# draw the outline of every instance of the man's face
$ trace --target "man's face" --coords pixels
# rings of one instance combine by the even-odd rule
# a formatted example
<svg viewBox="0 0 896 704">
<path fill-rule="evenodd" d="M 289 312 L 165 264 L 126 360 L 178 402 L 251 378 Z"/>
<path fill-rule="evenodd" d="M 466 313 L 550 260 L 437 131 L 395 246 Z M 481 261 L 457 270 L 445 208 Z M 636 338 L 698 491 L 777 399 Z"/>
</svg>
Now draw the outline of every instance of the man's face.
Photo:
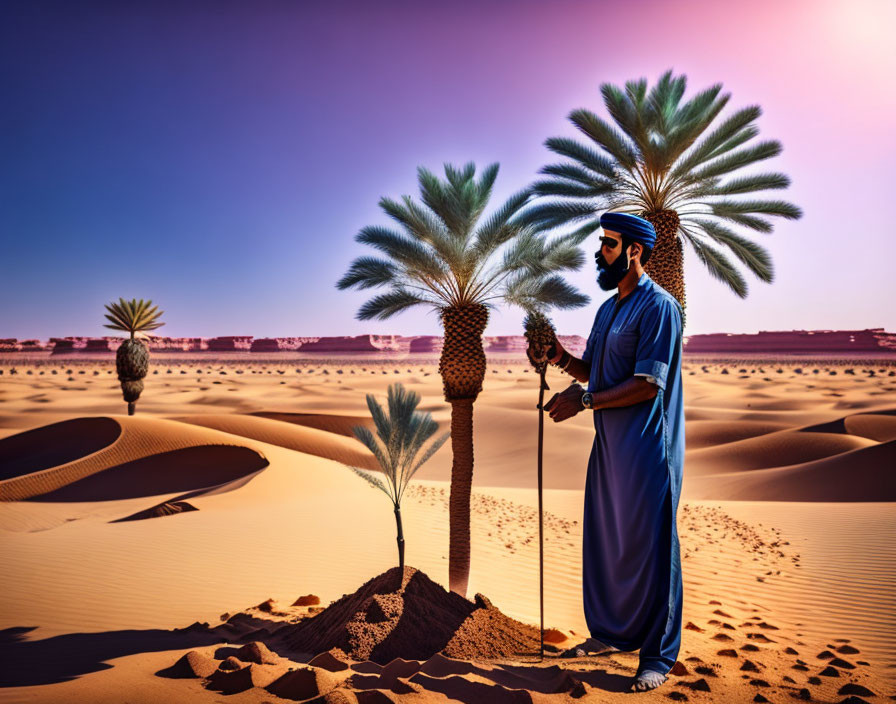
<svg viewBox="0 0 896 704">
<path fill-rule="evenodd" d="M 615 260 L 622 252 L 622 244 L 621 235 L 617 232 L 605 229 L 603 235 L 600 239 L 601 246 L 595 254 L 596 261 L 600 254 L 607 264 L 612 264 Z"/>
<path fill-rule="evenodd" d="M 630 269 L 630 260 L 634 253 L 634 244 L 628 244 L 628 253 L 624 252 L 621 235 L 617 232 L 604 229 L 604 235 L 600 237 L 601 247 L 595 255 L 598 272 L 597 282 L 603 290 L 614 290 Z"/>
</svg>

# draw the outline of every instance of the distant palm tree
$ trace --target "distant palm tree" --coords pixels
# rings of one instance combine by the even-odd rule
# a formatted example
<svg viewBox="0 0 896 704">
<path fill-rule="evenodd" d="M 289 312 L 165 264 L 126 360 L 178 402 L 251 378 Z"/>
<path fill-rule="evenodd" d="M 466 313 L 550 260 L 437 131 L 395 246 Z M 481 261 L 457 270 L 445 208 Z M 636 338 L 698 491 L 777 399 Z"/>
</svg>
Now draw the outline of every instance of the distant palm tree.
<svg viewBox="0 0 896 704">
<path fill-rule="evenodd" d="M 359 257 L 337 284 L 338 289 L 386 286 L 391 290 L 376 296 L 361 306 L 356 317 L 361 320 L 384 319 L 419 304 L 438 310 L 444 330 L 444 342 L 439 365 L 445 399 L 452 404 L 451 429 L 453 460 L 450 498 L 449 589 L 465 597 L 470 563 L 470 501 L 473 467 L 473 404 L 481 390 L 487 365 L 481 339 L 494 301 L 503 301 L 529 309 L 536 307 L 576 308 L 590 300 L 562 279 L 558 271 L 579 269 L 585 258 L 578 246 L 596 226 L 588 226 L 549 241 L 536 228 L 517 217 L 532 197 L 528 188 L 510 197 L 496 212 L 479 224 L 498 172 L 498 164 L 488 165 L 477 181 L 473 162 L 461 169 L 445 164 L 446 182 L 422 167 L 417 169 L 422 205 L 403 195 L 402 202 L 383 197 L 379 206 L 402 227 L 399 231 L 379 226 L 364 227 L 355 239 L 382 252 L 386 258 Z"/>
<path fill-rule="evenodd" d="M 367 394 L 366 398 L 376 429 L 376 436 L 365 426 L 356 426 L 352 428 L 355 435 L 373 454 L 385 476 L 385 481 L 374 474 L 354 466 L 346 465 L 375 487 L 380 489 L 392 500 L 396 519 L 399 566 L 402 572 L 404 568 L 404 540 L 400 508 L 400 502 L 408 483 L 418 469 L 438 451 L 449 437 L 451 433 L 445 433 L 430 444 L 421 457 L 416 457 L 425 443 L 439 428 L 429 412 L 415 412 L 420 400 L 420 395 L 413 391 L 407 391 L 399 382 L 389 386 L 387 400 L 388 414 L 380 405 L 372 394 Z"/>
<path fill-rule="evenodd" d="M 689 243 L 712 276 L 728 285 L 739 297 L 747 297 L 747 283 L 727 256 L 708 242 L 723 245 L 762 281 L 773 281 L 772 259 L 763 247 L 730 229 L 720 220 L 768 234 L 773 228 L 766 215 L 798 220 L 803 214 L 798 207 L 782 200 L 733 199 L 729 196 L 789 187 L 790 179 L 783 173 L 748 174 L 722 183 L 722 178 L 744 167 L 778 155 L 783 150 L 779 141 L 763 141 L 738 149 L 759 133 L 753 122 L 762 114 L 758 104 L 736 111 L 704 136 L 731 96 L 719 94 L 723 85 L 717 84 L 681 104 L 687 79 L 684 75 L 674 78 L 670 69 L 648 93 L 646 79 L 625 82 L 625 90 L 605 82 L 600 88 L 604 104 L 618 129 L 585 108 L 572 111 L 568 118 L 591 142 L 590 146 L 565 137 L 551 137 L 544 143 L 550 150 L 572 161 L 542 167 L 540 173 L 553 177 L 533 184 L 533 191 L 540 196 L 561 196 L 568 200 L 538 203 L 529 212 L 530 220 L 548 228 L 599 218 L 603 211 L 614 210 L 638 214 L 654 224 L 658 241 L 644 269 L 685 307 L 685 287 L 683 267 L 683 240 Z"/>
<path fill-rule="evenodd" d="M 120 298 L 118 303 L 114 302 L 105 306 L 108 312 L 105 316 L 112 324 L 105 324 L 103 327 L 129 332 L 131 337 L 125 340 L 119 347 L 116 354 L 116 366 L 123 393 L 124 400 L 128 403 L 128 415 L 134 415 L 136 403 L 144 387 L 143 380 L 148 372 L 149 360 L 149 349 L 134 336 L 160 327 L 165 324 L 157 320 L 164 311 L 157 311 L 157 306 L 152 306 L 152 300 L 133 299 L 129 301 Z"/>
</svg>

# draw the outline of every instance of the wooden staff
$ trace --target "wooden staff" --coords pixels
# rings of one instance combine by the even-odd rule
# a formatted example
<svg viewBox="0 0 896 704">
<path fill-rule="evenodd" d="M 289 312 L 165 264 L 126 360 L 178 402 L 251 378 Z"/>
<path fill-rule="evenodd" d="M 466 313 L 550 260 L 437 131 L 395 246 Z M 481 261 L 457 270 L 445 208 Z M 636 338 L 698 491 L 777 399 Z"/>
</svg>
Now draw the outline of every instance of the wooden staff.
<svg viewBox="0 0 896 704">
<path fill-rule="evenodd" d="M 539 410 L 537 472 L 538 511 L 539 533 L 539 592 L 540 614 L 540 661 L 544 660 L 544 605 L 543 601 L 544 587 L 543 521 L 543 463 L 544 407 L 544 391 L 550 389 L 546 382 L 546 365 L 540 366 Z"/>
</svg>

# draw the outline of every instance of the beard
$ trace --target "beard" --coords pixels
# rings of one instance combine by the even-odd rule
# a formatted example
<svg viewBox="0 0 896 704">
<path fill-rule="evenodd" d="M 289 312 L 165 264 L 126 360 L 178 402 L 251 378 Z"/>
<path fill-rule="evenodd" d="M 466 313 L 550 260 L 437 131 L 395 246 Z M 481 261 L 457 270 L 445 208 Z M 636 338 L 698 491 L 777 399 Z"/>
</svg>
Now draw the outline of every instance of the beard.
<svg viewBox="0 0 896 704">
<path fill-rule="evenodd" d="M 616 258 L 612 264 L 607 264 L 602 255 L 598 255 L 597 260 L 598 271 L 597 282 L 603 290 L 609 291 L 617 288 L 620 282 L 626 275 L 630 268 L 630 262 L 624 252 Z"/>
</svg>

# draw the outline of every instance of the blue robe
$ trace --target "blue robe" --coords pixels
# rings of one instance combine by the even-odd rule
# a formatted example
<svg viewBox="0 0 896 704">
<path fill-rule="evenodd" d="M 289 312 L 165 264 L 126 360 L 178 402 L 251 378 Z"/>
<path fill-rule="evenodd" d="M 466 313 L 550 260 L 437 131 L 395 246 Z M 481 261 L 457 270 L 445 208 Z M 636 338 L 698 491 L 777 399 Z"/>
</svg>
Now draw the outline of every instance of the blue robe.
<svg viewBox="0 0 896 704">
<path fill-rule="evenodd" d="M 643 272 L 634 290 L 620 300 L 618 292 L 600 306 L 582 359 L 592 366 L 588 388 L 591 392 L 608 389 L 636 375 L 644 376 L 659 388 L 655 398 L 630 405 L 593 411 L 595 436 L 587 471 L 583 528 L 583 596 L 586 621 L 592 637 L 625 651 L 640 650 L 638 674 L 647 669 L 667 673 L 675 663 L 680 647 L 682 612 L 682 585 L 679 542 L 676 521 L 682 478 L 685 444 L 681 365 L 682 343 L 682 308 L 675 298 Z"/>
</svg>

